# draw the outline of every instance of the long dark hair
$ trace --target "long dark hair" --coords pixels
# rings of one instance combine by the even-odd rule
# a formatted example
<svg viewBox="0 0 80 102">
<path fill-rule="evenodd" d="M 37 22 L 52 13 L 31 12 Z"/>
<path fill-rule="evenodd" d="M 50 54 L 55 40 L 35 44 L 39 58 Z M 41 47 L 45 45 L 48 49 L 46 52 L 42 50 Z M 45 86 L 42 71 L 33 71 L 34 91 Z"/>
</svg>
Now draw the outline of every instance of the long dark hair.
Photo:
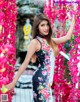
<svg viewBox="0 0 80 102">
<path fill-rule="evenodd" d="M 49 28 L 49 33 L 46 37 L 47 42 L 50 43 L 52 34 L 52 30 L 50 22 L 46 15 L 45 15 L 41 13 L 41 14 L 36 15 L 34 18 L 33 28 L 32 32 L 33 36 L 33 39 L 37 37 L 35 36 L 38 36 L 39 32 L 38 27 L 40 23 L 44 20 L 46 20 L 48 22 Z"/>
<path fill-rule="evenodd" d="M 33 39 L 36 38 L 37 35 L 38 37 L 39 33 L 38 27 L 40 23 L 44 20 L 46 20 L 48 22 L 49 28 L 49 33 L 46 37 L 46 39 L 48 43 L 53 49 L 56 54 L 55 48 L 57 47 L 54 41 L 51 40 L 52 35 L 52 31 L 51 24 L 47 16 L 41 13 L 42 14 L 39 14 L 34 17 L 33 28 L 32 32 L 33 38 Z"/>
</svg>

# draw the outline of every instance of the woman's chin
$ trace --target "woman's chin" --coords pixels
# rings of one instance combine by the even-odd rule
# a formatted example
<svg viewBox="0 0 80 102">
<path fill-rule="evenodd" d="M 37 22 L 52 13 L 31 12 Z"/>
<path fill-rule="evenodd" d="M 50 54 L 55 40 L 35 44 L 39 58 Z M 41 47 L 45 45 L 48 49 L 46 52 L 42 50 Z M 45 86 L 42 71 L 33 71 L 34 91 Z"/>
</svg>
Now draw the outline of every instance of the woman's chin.
<svg viewBox="0 0 80 102">
<path fill-rule="evenodd" d="M 47 36 L 48 34 L 49 33 L 45 33 L 44 36 Z"/>
</svg>

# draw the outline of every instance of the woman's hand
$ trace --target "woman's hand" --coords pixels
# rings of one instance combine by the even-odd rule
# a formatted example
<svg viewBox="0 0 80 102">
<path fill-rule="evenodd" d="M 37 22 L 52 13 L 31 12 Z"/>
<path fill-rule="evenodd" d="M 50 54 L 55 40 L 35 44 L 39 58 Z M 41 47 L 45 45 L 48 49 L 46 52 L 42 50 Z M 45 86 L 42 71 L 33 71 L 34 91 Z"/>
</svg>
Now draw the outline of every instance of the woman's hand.
<svg viewBox="0 0 80 102">
<path fill-rule="evenodd" d="M 11 83 L 5 86 L 8 90 L 8 91 L 12 90 L 15 86 L 15 84 L 16 83 L 12 82 Z"/>
<path fill-rule="evenodd" d="M 75 25 L 75 15 L 73 15 L 72 20 L 72 25 Z"/>
<path fill-rule="evenodd" d="M 2 90 L 1 88 L 2 93 L 5 93 L 13 89 L 14 89 L 15 85 L 14 81 L 13 83 L 12 81 L 11 83 L 6 85 L 2 85 Z"/>
</svg>

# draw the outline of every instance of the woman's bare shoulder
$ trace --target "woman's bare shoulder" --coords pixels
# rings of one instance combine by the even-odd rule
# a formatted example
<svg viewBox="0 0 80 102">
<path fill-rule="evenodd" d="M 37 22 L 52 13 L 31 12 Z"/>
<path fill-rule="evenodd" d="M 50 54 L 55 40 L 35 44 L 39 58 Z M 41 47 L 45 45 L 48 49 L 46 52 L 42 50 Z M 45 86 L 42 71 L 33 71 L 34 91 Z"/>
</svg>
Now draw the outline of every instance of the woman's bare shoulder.
<svg viewBox="0 0 80 102">
<path fill-rule="evenodd" d="M 37 44 L 38 40 L 37 42 L 37 39 L 32 39 L 30 43 L 35 44 Z"/>
<path fill-rule="evenodd" d="M 39 44 L 38 40 L 36 39 L 32 39 L 29 46 L 33 47 L 31 46 L 33 46 L 37 48 L 37 47 Z"/>
<path fill-rule="evenodd" d="M 28 51 L 30 52 L 31 51 L 35 51 L 33 52 L 37 51 L 38 47 L 37 49 L 37 40 L 36 39 L 32 39 L 29 45 L 28 46 Z"/>
<path fill-rule="evenodd" d="M 37 39 L 36 38 L 31 40 L 31 44 L 35 44 L 33 45 L 37 44 L 38 46 L 38 42 L 39 43 Z"/>
<path fill-rule="evenodd" d="M 34 47 L 35 47 L 36 51 L 38 51 L 41 47 L 40 42 L 35 38 L 36 39 L 32 39 L 30 44 L 31 48 Z"/>
</svg>

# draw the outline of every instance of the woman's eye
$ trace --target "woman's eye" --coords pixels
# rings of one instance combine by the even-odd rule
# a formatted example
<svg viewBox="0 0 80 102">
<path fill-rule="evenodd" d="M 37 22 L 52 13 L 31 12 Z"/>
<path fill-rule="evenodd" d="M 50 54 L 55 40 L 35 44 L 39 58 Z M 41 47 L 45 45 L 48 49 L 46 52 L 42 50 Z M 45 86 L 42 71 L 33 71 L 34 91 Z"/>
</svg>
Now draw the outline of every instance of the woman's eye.
<svg viewBox="0 0 80 102">
<path fill-rule="evenodd" d="M 44 26 L 44 24 L 40 25 L 43 26 Z"/>
</svg>

